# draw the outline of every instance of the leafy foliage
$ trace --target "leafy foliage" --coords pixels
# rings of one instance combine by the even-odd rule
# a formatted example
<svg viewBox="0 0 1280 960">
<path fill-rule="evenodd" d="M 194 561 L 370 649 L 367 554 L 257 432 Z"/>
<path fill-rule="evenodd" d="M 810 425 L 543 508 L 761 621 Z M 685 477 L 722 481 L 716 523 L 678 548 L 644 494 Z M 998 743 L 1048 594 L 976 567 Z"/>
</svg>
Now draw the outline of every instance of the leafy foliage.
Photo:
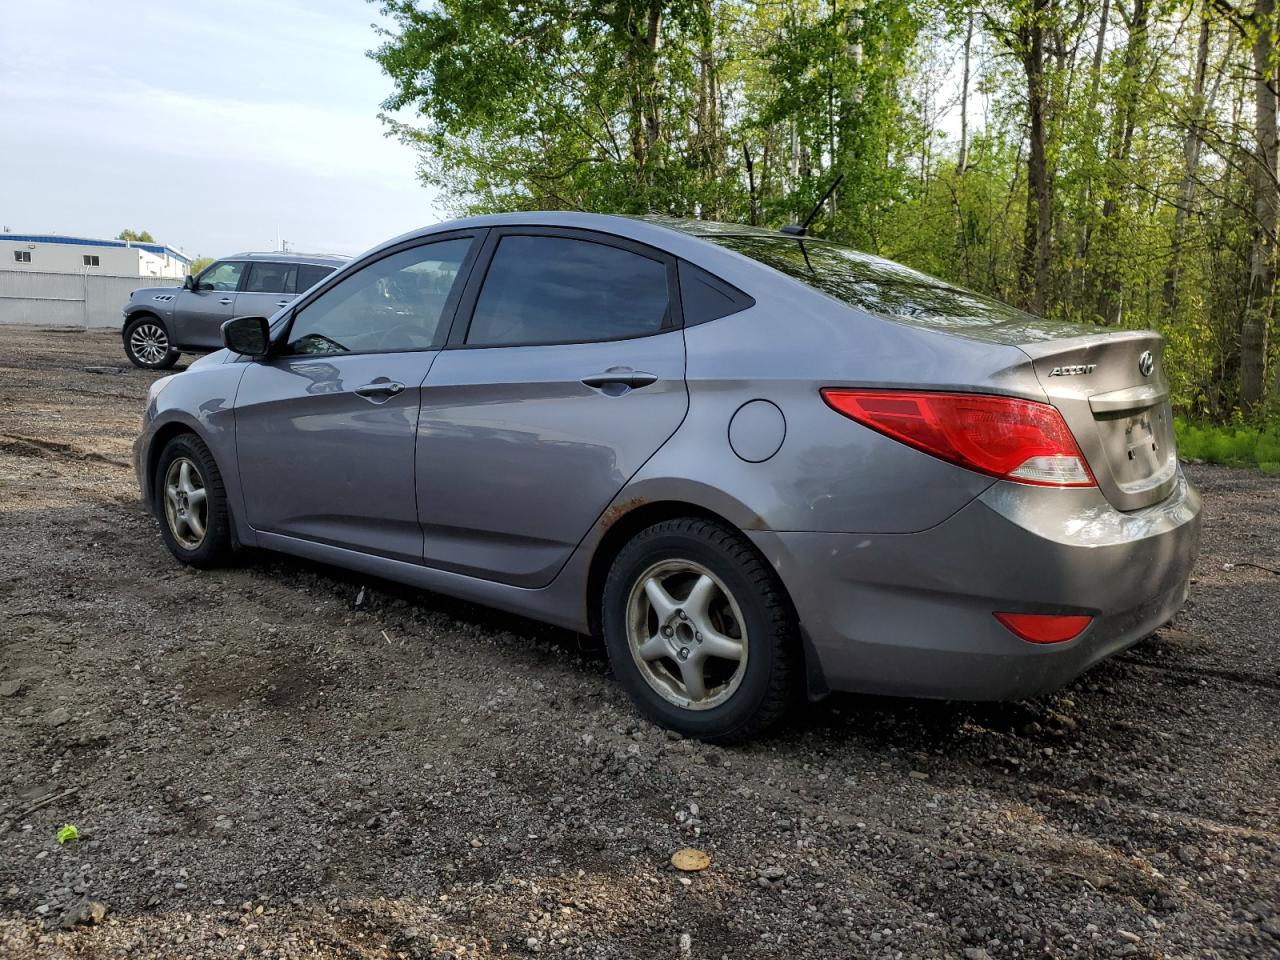
<svg viewBox="0 0 1280 960">
<path fill-rule="evenodd" d="M 1263 371 L 1280 371 L 1274 307 L 1277 218 L 1275 0 L 992 0 L 773 0 L 532 0 L 515 6 L 488 0 L 380 0 L 392 24 L 372 54 L 394 84 L 382 115 L 390 130 L 419 150 L 421 174 L 457 213 L 546 208 L 675 215 L 772 225 L 802 218 L 838 174 L 845 178 L 811 229 L 1055 318 L 1161 331 L 1168 340 L 1168 366 L 1178 410 L 1197 421 L 1260 420 L 1266 392 L 1280 405 L 1280 386 L 1260 379 Z"/>
<path fill-rule="evenodd" d="M 137 231 L 130 229 L 125 229 L 120 232 L 115 239 L 119 240 L 132 242 L 155 243 L 153 236 L 147 230 Z"/>
</svg>

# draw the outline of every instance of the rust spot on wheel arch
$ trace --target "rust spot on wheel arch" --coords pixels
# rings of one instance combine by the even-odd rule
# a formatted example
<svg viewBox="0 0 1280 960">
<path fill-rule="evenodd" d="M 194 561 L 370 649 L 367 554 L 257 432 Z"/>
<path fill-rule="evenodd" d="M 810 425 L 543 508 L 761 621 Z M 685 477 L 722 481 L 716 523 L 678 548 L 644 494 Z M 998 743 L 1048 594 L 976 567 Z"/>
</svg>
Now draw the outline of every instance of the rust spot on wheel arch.
<svg viewBox="0 0 1280 960">
<path fill-rule="evenodd" d="M 645 498 L 637 496 L 622 502 L 611 505 L 604 513 L 602 519 L 602 529 L 606 530 L 610 528 L 620 519 L 645 503 Z"/>
</svg>

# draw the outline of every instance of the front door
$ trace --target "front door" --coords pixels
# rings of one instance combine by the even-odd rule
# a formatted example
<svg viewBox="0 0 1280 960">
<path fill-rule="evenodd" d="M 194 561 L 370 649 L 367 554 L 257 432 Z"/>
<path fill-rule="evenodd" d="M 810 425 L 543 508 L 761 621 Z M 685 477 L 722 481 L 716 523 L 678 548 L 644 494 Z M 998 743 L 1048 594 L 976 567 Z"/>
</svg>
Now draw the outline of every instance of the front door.
<svg viewBox="0 0 1280 960">
<path fill-rule="evenodd" d="M 450 345 L 435 362 L 424 386 L 417 458 L 418 498 L 426 564 L 527 587 L 549 583 L 619 490 L 680 425 L 689 404 L 684 379 L 684 342 L 676 303 L 673 261 L 649 248 L 590 232 L 507 229 L 491 233 L 475 272 L 488 271 L 460 309 Z"/>
<path fill-rule="evenodd" d="M 220 261 L 211 265 L 194 279 L 192 288 L 178 291 L 174 309 L 174 324 L 173 339 L 181 347 L 201 349 L 215 349 L 222 346 L 221 325 L 233 317 L 235 300 L 247 263 L 240 261 Z"/>
<path fill-rule="evenodd" d="M 444 340 L 456 302 L 456 282 L 476 239 L 469 233 L 393 251 L 299 305 L 282 340 L 278 356 L 252 364 L 243 377 L 236 399 L 237 450 L 248 521 L 256 530 L 320 542 L 421 564 L 422 536 L 417 516 L 414 459 L 421 387 Z"/>
</svg>

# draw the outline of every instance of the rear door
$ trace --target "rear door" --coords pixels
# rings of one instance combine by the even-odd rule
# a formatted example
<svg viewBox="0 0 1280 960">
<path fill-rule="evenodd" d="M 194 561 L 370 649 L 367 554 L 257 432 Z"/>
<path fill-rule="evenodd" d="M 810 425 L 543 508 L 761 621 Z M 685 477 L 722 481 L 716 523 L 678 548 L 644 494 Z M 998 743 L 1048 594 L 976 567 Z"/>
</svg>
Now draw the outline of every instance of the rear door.
<svg viewBox="0 0 1280 960">
<path fill-rule="evenodd" d="M 174 339 L 179 346 L 200 349 L 215 349 L 222 346 L 221 324 L 233 316 L 236 297 L 248 263 L 244 261 L 229 260 L 214 262 L 193 281 L 193 288 L 178 291 L 174 309 Z"/>
<path fill-rule="evenodd" d="M 297 291 L 298 264 L 272 261 L 256 260 L 249 263 L 234 304 L 234 316 L 257 316 L 270 317 L 293 300 Z"/>
<path fill-rule="evenodd" d="M 539 587 L 550 581 L 619 490 L 680 425 L 689 404 L 684 378 L 685 352 L 674 261 L 661 252 L 611 236 L 584 231 L 510 228 L 491 232 L 445 349 L 435 363 L 424 387 L 417 450 L 418 499 L 426 564 L 518 585 Z"/>
</svg>

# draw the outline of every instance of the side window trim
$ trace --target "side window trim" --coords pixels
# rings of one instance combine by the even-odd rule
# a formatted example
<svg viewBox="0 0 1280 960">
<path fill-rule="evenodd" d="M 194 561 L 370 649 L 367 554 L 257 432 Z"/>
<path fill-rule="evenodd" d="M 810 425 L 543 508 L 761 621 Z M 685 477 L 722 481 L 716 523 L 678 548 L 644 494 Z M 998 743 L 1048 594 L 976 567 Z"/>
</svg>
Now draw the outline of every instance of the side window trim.
<svg viewBox="0 0 1280 960">
<path fill-rule="evenodd" d="M 331 358 L 386 353 L 428 352 L 443 349 L 446 332 L 451 329 L 463 291 L 470 280 L 481 249 L 487 240 L 488 228 L 444 232 L 415 239 L 381 251 L 364 261 L 338 268 L 325 277 L 309 295 L 291 305 L 282 324 L 272 337 L 272 348 L 282 360 L 297 357 L 315 359 L 316 355 L 283 353 L 283 349 L 289 342 L 294 323 L 299 313 L 321 297 L 357 276 L 365 269 L 388 257 L 440 242 L 462 239 L 471 239 L 472 243 L 459 271 L 444 307 L 433 345 L 412 350 L 399 349 L 376 351 L 356 351 L 327 355 Z M 343 274 L 335 283 L 327 282 L 339 271 Z"/>
<path fill-rule="evenodd" d="M 526 344 L 470 344 L 466 343 L 478 298 L 500 241 L 509 236 L 561 237 L 612 246 L 663 264 L 666 269 L 668 297 L 668 316 L 661 328 L 645 336 L 655 336 L 681 329 L 684 325 L 679 293 L 678 260 L 671 254 L 629 238 L 594 230 L 533 225 L 523 226 L 513 225 L 490 229 L 472 269 L 468 283 L 460 299 L 447 340 L 442 349 L 502 349 L 517 346 L 524 348 L 562 346 L 574 343 L 603 342 L 620 342 L 641 337 L 545 342 Z"/>
</svg>

